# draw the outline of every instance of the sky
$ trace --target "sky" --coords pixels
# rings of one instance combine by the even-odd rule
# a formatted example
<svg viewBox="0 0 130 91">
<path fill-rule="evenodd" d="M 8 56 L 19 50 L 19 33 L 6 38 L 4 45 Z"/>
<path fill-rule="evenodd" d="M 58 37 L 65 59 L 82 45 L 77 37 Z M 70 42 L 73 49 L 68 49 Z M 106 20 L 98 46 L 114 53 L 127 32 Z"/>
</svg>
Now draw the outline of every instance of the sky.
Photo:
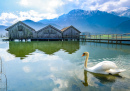
<svg viewBox="0 0 130 91">
<path fill-rule="evenodd" d="M 67 14 L 70 11 L 74 9 L 92 10 L 98 10 L 102 11 L 111 12 L 113 11 L 118 12 L 129 9 L 130 7 L 130 0 L 0 0 L 0 25 L 5 25 L 7 26 L 12 24 L 18 21 L 22 21 L 28 19 L 32 20 L 36 22 L 43 19 L 51 19 L 56 18 L 61 15 L 63 14 Z"/>
</svg>

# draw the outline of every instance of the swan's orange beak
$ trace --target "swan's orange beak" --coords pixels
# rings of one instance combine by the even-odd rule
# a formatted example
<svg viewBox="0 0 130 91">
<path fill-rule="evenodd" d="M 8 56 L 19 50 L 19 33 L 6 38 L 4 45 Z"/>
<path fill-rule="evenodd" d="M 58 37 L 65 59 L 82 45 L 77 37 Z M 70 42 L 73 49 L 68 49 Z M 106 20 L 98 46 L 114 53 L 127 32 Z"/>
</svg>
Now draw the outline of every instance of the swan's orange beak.
<svg viewBox="0 0 130 91">
<path fill-rule="evenodd" d="M 81 57 L 85 56 L 85 53 L 83 53 L 83 55 Z"/>
</svg>

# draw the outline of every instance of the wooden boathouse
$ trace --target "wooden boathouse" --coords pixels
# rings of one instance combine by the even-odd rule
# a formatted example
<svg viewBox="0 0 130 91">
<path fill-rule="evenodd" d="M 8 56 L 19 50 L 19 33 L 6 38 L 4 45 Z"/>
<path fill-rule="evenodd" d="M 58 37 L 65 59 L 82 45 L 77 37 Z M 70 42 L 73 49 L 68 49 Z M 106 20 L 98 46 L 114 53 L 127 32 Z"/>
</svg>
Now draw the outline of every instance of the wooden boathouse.
<svg viewBox="0 0 130 91">
<path fill-rule="evenodd" d="M 66 40 L 70 39 L 73 40 L 74 39 L 75 41 L 75 39 L 79 40 L 80 34 L 81 32 L 77 29 L 71 25 L 71 26 L 64 28 L 61 30 L 62 32 L 63 39 Z"/>
<path fill-rule="evenodd" d="M 80 34 L 81 32 L 77 29 L 75 27 L 71 26 L 64 28 L 61 30 L 58 29 L 51 25 L 49 25 L 37 31 L 21 21 L 18 22 L 11 26 L 6 29 L 8 31 L 9 39 L 9 40 L 13 40 L 17 39 L 21 40 L 26 39 L 24 40 L 31 39 L 32 41 L 37 40 L 49 40 L 47 41 L 52 40 L 72 40 L 74 39 L 79 40 L 80 36 Z"/>
<path fill-rule="evenodd" d="M 58 40 L 62 40 L 62 32 L 58 29 L 52 26 L 53 25 L 49 25 L 37 31 L 37 38 L 35 39 L 42 40 L 55 40 L 53 39 Z"/>
<path fill-rule="evenodd" d="M 17 39 L 21 40 L 24 39 L 28 39 L 35 38 L 36 37 L 36 33 L 35 29 L 32 28 L 24 23 L 20 21 L 11 26 L 6 29 L 4 29 L 8 31 L 9 39 L 12 40 Z"/>
</svg>

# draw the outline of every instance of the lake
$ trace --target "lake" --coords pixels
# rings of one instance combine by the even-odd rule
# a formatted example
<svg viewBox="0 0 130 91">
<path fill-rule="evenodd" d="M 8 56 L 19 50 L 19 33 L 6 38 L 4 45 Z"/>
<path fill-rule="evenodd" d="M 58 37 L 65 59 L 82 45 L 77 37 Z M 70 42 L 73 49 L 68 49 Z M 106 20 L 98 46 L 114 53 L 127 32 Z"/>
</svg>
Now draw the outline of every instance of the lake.
<svg viewBox="0 0 130 91">
<path fill-rule="evenodd" d="M 0 89 L 3 91 L 57 91 L 130 91 L 130 46 L 128 45 L 107 44 L 105 43 L 83 42 L 74 42 L 68 41 L 61 42 L 63 41 L 49 41 L 17 42 L 4 42 L 0 41 L 0 55 L 2 59 L 1 65 L 2 67 L 0 77 Z M 88 68 L 89 67 L 93 66 L 100 62 L 105 61 L 111 61 L 116 63 L 118 67 L 122 69 L 126 69 L 126 71 L 121 73 L 120 74 L 119 76 L 105 75 L 95 74 L 88 72 L 84 70 L 84 63 L 85 57 L 81 57 L 83 53 L 84 52 L 89 52 Z"/>
</svg>

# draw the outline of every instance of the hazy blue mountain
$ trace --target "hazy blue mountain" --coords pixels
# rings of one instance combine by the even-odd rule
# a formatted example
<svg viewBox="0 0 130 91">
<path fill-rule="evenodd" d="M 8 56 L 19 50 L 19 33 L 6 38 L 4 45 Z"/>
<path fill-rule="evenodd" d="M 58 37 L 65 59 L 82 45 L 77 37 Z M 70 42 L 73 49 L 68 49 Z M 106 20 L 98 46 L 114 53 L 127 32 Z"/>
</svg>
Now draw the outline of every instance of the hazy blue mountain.
<svg viewBox="0 0 130 91">
<path fill-rule="evenodd" d="M 31 20 L 24 20 L 23 22 L 31 27 L 37 31 L 38 30 L 46 26 L 45 24 L 39 22 L 35 22 Z"/>
<path fill-rule="evenodd" d="M 130 19 L 130 9 L 126 9 L 128 10 L 117 12 L 111 12 L 112 14 L 125 17 L 129 17 Z"/>
<path fill-rule="evenodd" d="M 8 27 L 6 26 L 0 25 L 0 34 L 4 35 L 8 32 L 4 30 Z"/>
<path fill-rule="evenodd" d="M 123 33 L 125 32 L 122 32 L 122 30 L 126 32 L 126 33 L 130 33 L 130 20 L 123 22 L 116 27 L 116 30 Z"/>
<path fill-rule="evenodd" d="M 49 25 L 49 24 L 58 28 L 59 28 L 61 27 L 55 24 L 49 23 L 47 23 L 47 22 L 43 24 L 44 23 L 39 22 L 35 22 L 31 20 L 24 20 L 23 22 L 31 27 L 37 31 L 37 30 L 41 29 L 46 26 Z"/>
<path fill-rule="evenodd" d="M 117 33 L 117 31 L 115 29 L 119 24 L 125 21 L 130 20 L 130 18 L 124 17 L 120 17 L 116 15 L 111 14 L 106 12 L 98 11 L 100 10 L 91 11 L 87 11 L 79 9 L 75 9 L 77 10 L 73 10 L 68 13 L 69 14 L 64 14 L 58 17 L 58 18 L 47 20 L 42 20 L 38 22 L 47 23 L 45 22 L 50 23 L 54 23 L 61 26 L 62 27 L 66 27 L 72 25 L 78 29 L 82 32 L 86 32 L 85 31 L 93 33 Z M 125 30 L 124 32 L 126 32 Z"/>
</svg>

